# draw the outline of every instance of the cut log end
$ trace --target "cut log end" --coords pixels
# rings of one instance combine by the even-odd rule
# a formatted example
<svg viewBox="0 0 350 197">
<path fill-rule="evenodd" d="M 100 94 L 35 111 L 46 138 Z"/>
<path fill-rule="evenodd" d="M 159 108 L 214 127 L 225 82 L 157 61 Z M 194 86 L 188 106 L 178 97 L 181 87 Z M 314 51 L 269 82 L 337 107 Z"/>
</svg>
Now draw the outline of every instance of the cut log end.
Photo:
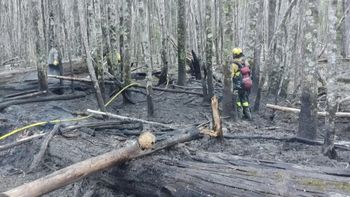
<svg viewBox="0 0 350 197">
<path fill-rule="evenodd" d="M 222 125 L 220 116 L 218 100 L 216 96 L 213 96 L 211 100 L 212 114 L 213 124 L 213 128 L 212 128 L 216 134 L 217 137 L 221 137 L 223 136 Z"/>
<path fill-rule="evenodd" d="M 145 132 L 141 134 L 138 139 L 138 142 L 140 146 L 143 150 L 147 149 L 151 149 L 155 143 L 156 142 L 156 138 L 155 135 L 150 132 Z"/>
</svg>

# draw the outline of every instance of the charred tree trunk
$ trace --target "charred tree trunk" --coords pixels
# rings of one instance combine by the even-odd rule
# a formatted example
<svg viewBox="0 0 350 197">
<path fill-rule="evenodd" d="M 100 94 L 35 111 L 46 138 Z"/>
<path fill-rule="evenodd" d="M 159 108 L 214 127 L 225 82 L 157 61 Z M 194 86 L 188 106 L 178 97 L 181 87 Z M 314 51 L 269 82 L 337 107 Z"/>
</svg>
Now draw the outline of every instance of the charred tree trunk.
<svg viewBox="0 0 350 197">
<path fill-rule="evenodd" d="M 84 9 L 85 7 L 85 3 L 81 1 L 78 1 L 80 25 L 81 34 L 82 36 L 82 40 L 87 58 L 86 59 L 89 72 L 91 80 L 93 84 L 95 91 L 98 104 L 99 107 L 101 111 L 106 111 L 106 109 L 104 105 L 104 101 L 101 92 L 99 84 L 97 80 L 96 74 L 93 66 L 90 47 L 88 39 L 86 22 L 85 19 Z"/>
<path fill-rule="evenodd" d="M 332 173 L 330 169 L 311 169 L 278 162 L 249 160 L 236 156 L 226 155 L 219 153 L 208 153 L 199 151 L 193 156 L 187 155 L 191 158 L 185 159 L 175 159 L 168 155 L 164 155 L 151 157 L 146 157 L 129 163 L 118 169 L 113 169 L 112 176 L 105 177 L 104 181 L 116 188 L 129 194 L 144 196 L 173 196 L 177 197 L 184 196 L 239 196 L 313 196 L 316 194 L 322 196 L 326 196 L 332 193 L 342 195 L 347 193 L 348 182 L 347 177 L 336 176 L 336 173 Z"/>
<path fill-rule="evenodd" d="M 120 60 L 119 64 L 120 68 L 119 67 L 120 75 L 120 80 L 123 81 L 124 79 L 123 80 L 124 74 L 123 76 L 124 70 L 124 51 L 124 9 L 123 9 L 125 5 L 123 4 L 125 3 L 121 3 L 120 5 L 119 3 L 120 8 L 119 21 L 119 28 L 120 32 L 119 39 L 119 48 Z"/>
<path fill-rule="evenodd" d="M 161 57 L 162 67 L 161 72 L 157 86 L 168 83 L 168 64 L 167 51 L 168 45 L 167 40 L 167 32 L 166 34 L 167 29 L 166 22 L 165 18 L 167 14 L 165 10 L 165 2 L 164 2 L 160 5 L 160 17 L 161 35 Z"/>
<path fill-rule="evenodd" d="M 316 55 L 315 53 L 317 37 L 318 36 L 317 31 L 318 13 L 317 2 L 316 0 L 312 0 L 308 2 L 304 2 L 306 6 L 305 15 L 305 34 L 304 39 L 305 65 L 306 63 L 305 70 L 306 75 L 303 80 L 303 86 L 301 98 L 301 111 L 299 115 L 299 121 L 298 136 L 304 138 L 311 139 L 315 139 L 317 134 L 317 89 L 315 73 L 316 65 Z"/>
<path fill-rule="evenodd" d="M 33 53 L 34 63 L 36 64 L 38 73 L 38 78 L 39 90 L 42 91 L 48 91 L 48 82 L 46 68 L 42 62 L 40 62 L 39 58 L 41 53 L 40 48 L 40 39 L 36 36 L 34 36 L 34 49 Z M 40 35 L 39 28 L 39 19 L 40 15 L 37 4 L 38 4 L 35 0 L 30 1 L 30 2 L 32 13 L 32 29 L 33 35 Z"/>
<path fill-rule="evenodd" d="M 252 68 L 252 72 L 253 86 L 252 91 L 256 93 L 258 89 L 260 80 L 260 73 L 261 57 L 263 41 L 263 16 L 263 3 L 260 3 L 258 7 L 258 15 L 256 27 L 256 37 L 254 47 L 254 65 Z M 254 111 L 256 111 L 255 108 Z"/>
<path fill-rule="evenodd" d="M 334 146 L 335 134 L 335 122 L 337 109 L 338 107 L 336 83 L 336 76 L 338 76 L 337 67 L 336 54 L 337 56 L 337 47 L 336 43 L 337 37 L 336 26 L 337 16 L 336 18 L 337 0 L 332 0 L 328 9 L 329 33 L 329 39 L 328 44 L 330 51 L 328 52 L 329 56 L 327 71 L 328 76 L 327 89 L 327 109 L 328 113 L 326 117 L 326 130 L 327 128 L 326 134 L 324 139 L 323 154 L 334 160 L 337 156 Z"/>
<path fill-rule="evenodd" d="M 234 117 L 235 113 L 233 113 L 234 111 L 234 106 L 233 95 L 232 91 L 233 89 L 233 85 L 230 68 L 231 66 L 229 61 L 228 61 L 223 65 L 224 77 L 224 81 L 223 100 L 222 104 L 223 114 L 225 116 Z"/>
<path fill-rule="evenodd" d="M 346 57 L 350 57 L 350 10 L 347 11 L 349 12 L 345 13 L 345 17 L 344 21 L 345 25 L 344 30 L 345 37 L 345 41 L 344 46 L 345 44 L 345 49 Z M 344 6 L 346 9 L 350 9 L 350 1 L 345 1 L 345 6 Z"/>
<path fill-rule="evenodd" d="M 186 6 L 185 8 L 186 1 L 184 0 L 179 0 L 177 1 L 178 17 L 178 31 L 177 29 L 178 35 L 178 55 L 177 53 L 178 59 L 178 85 L 183 86 L 185 85 L 186 81 L 186 11 Z"/>
<path fill-rule="evenodd" d="M 207 87 L 208 93 L 207 98 L 205 98 L 209 103 L 210 101 L 210 100 L 214 95 L 213 76 L 212 60 L 213 52 L 213 42 L 212 23 L 212 19 L 211 15 L 212 9 L 212 3 L 211 1 L 207 1 L 206 4 L 206 19 L 205 23 L 206 33 L 206 70 L 207 74 L 206 78 L 207 82 Z"/>
<path fill-rule="evenodd" d="M 146 91 L 147 97 L 147 111 L 148 117 L 153 117 L 154 115 L 154 111 L 153 96 L 152 79 L 152 71 L 150 66 L 149 69 L 147 79 Z"/>
<path fill-rule="evenodd" d="M 163 51 L 161 55 L 162 57 L 162 65 L 163 63 L 162 69 L 160 74 L 159 79 L 157 86 L 164 85 L 162 84 L 167 84 L 168 82 L 168 63 L 166 59 L 165 59 L 166 57 L 164 53 L 163 55 Z"/>
<path fill-rule="evenodd" d="M 131 48 L 131 40 L 132 16 L 131 0 L 127 0 L 127 9 L 125 13 L 125 32 L 122 33 L 125 34 L 124 39 L 124 48 L 123 52 L 124 52 L 123 64 L 124 86 L 130 85 L 131 81 L 131 60 L 130 56 Z M 124 103 L 132 103 L 130 102 L 131 96 L 131 92 L 127 89 L 124 94 L 123 99 Z"/>
<path fill-rule="evenodd" d="M 201 80 L 202 78 L 201 73 L 201 69 L 200 60 L 198 58 L 196 53 L 192 50 L 191 52 L 192 54 L 193 60 L 192 58 L 192 63 L 194 71 L 195 78 L 198 80 Z"/>
<path fill-rule="evenodd" d="M 49 175 L 23 185 L 18 187 L 2 193 L 3 195 L 11 197 L 20 196 L 27 197 L 40 196 L 55 190 L 69 184 L 81 179 L 91 174 L 104 169 L 109 168 L 113 166 L 124 162 L 140 154 L 143 149 L 148 149 L 152 147 L 153 142 L 146 139 L 146 144 L 142 139 L 142 134 L 138 140 L 133 142 L 129 145 L 121 149 L 112 151 L 80 162 L 57 171 Z M 147 133 L 146 136 L 155 139 L 155 137 L 153 134 Z"/>
</svg>

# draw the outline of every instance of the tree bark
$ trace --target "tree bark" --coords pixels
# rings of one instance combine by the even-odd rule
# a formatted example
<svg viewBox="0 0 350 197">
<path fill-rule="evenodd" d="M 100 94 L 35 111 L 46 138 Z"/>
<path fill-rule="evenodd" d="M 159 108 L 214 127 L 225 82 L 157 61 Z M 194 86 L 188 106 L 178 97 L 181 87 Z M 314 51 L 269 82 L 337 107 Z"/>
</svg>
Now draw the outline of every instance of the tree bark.
<svg viewBox="0 0 350 197">
<path fill-rule="evenodd" d="M 87 30 L 84 11 L 85 5 L 84 1 L 78 1 L 79 5 L 78 4 L 79 9 L 79 13 L 80 29 L 82 37 L 82 41 L 85 49 L 86 59 L 87 64 L 91 80 L 93 84 L 95 91 L 97 102 L 99 107 L 101 111 L 106 111 L 106 109 L 104 105 L 104 102 L 96 75 L 93 65 L 92 60 L 90 47 L 88 39 Z"/>
<path fill-rule="evenodd" d="M 218 100 L 216 96 L 215 96 L 211 99 L 212 117 L 212 122 L 213 126 L 212 130 L 214 131 L 216 137 L 218 137 L 223 138 L 223 134 L 221 118 L 219 110 L 219 104 Z"/>
<path fill-rule="evenodd" d="M 316 56 L 315 52 L 318 33 L 317 34 L 318 11 L 317 4 L 318 0 L 312 0 L 308 2 L 304 2 L 306 7 L 305 14 L 305 32 L 304 39 L 305 67 L 305 71 L 306 75 L 303 79 L 303 85 L 301 99 L 301 111 L 299 115 L 299 121 L 298 136 L 309 139 L 315 139 L 317 134 L 317 89 L 315 73 L 316 65 Z"/>
<path fill-rule="evenodd" d="M 345 28 L 344 26 L 345 30 L 344 32 L 345 36 L 345 42 L 344 44 L 346 48 L 345 50 L 346 52 L 346 57 L 350 57 L 350 10 L 345 14 L 345 19 L 344 17 L 345 23 L 344 21 L 345 25 Z M 345 1 L 345 5 L 346 9 L 350 9 L 350 5 L 350 1 Z"/>
<path fill-rule="evenodd" d="M 40 48 L 40 39 L 36 35 L 40 35 L 39 28 L 39 15 L 40 15 L 39 11 L 37 7 L 38 3 L 36 1 L 32 0 L 29 2 L 31 3 L 32 17 L 32 30 L 34 37 L 34 46 L 35 44 L 34 51 L 34 62 L 37 66 L 39 90 L 42 91 L 48 91 L 48 82 L 46 68 L 42 62 L 40 62 L 39 58 L 41 53 Z"/>
<path fill-rule="evenodd" d="M 152 81 L 151 68 L 149 68 L 148 77 L 146 78 L 148 78 L 146 87 L 147 101 L 147 113 L 148 117 L 153 117 L 154 115 L 154 109 L 153 98 L 153 94 Z"/>
<path fill-rule="evenodd" d="M 212 3 L 211 1 L 207 1 L 206 4 L 206 18 L 205 22 L 206 34 L 206 70 L 207 76 L 206 74 L 207 86 L 207 98 L 205 98 L 209 103 L 210 99 L 214 96 L 213 75 L 212 61 L 213 51 L 213 42 L 212 23 L 212 19 L 211 15 L 212 9 Z"/>
<path fill-rule="evenodd" d="M 327 168 L 310 168 L 278 162 L 246 159 L 238 156 L 226 155 L 222 153 L 212 153 L 197 151 L 196 155 L 187 155 L 189 158 L 184 157 L 180 159 L 175 159 L 168 155 L 164 155 L 144 158 L 136 160 L 125 165 L 124 168 L 114 169 L 112 177 L 104 179 L 115 188 L 130 194 L 145 196 L 215 196 L 217 195 L 224 196 L 307 196 L 337 194 L 340 196 L 348 193 L 348 177 L 342 177 L 341 173 L 349 174 L 345 170 L 335 171 Z"/>
<path fill-rule="evenodd" d="M 184 86 L 186 82 L 186 20 L 186 9 L 185 4 L 186 4 L 185 0 L 179 0 L 177 1 L 178 19 L 178 25 L 177 29 L 178 35 L 178 55 L 177 53 L 178 59 L 178 85 Z"/>
<path fill-rule="evenodd" d="M 60 125 L 55 125 L 54 127 L 46 137 L 42 143 L 40 150 L 34 157 L 34 158 L 29 168 L 29 172 L 34 172 L 32 171 L 39 167 L 40 163 L 41 163 L 47 149 L 51 140 L 54 136 L 59 130 Z"/>
<path fill-rule="evenodd" d="M 233 89 L 233 85 L 230 67 L 231 67 L 230 61 L 226 61 L 224 65 L 223 64 L 224 77 L 224 81 L 223 100 L 222 104 L 223 114 L 225 116 L 227 116 L 235 118 L 234 115 L 235 115 L 234 110 L 234 105 L 232 89 Z"/>
<path fill-rule="evenodd" d="M 336 15 L 337 5 L 337 0 L 331 0 L 330 5 L 328 9 L 329 33 L 328 40 L 329 38 L 328 44 L 328 48 L 331 50 L 326 54 L 329 54 L 329 57 L 327 71 L 328 76 L 327 87 L 327 110 L 328 112 L 326 116 L 326 122 L 325 120 L 327 131 L 326 129 L 326 134 L 324 139 L 323 154 L 331 159 L 336 159 L 337 155 L 334 147 L 335 133 L 335 125 L 336 113 L 338 106 L 338 95 L 336 85 L 336 76 L 338 76 L 337 67 L 337 62 L 336 58 L 337 54 L 337 38 L 336 25 L 337 19 Z"/>
<path fill-rule="evenodd" d="M 159 126 L 167 128 L 175 129 L 177 127 L 173 125 L 171 125 L 155 122 L 149 121 L 136 118 L 134 118 L 118 115 L 110 113 L 101 112 L 93 110 L 88 109 L 87 111 L 95 115 L 99 115 L 110 116 L 108 117 L 119 119 L 125 121 L 129 121 L 138 122 L 146 124 L 154 125 L 155 126 Z"/>
<path fill-rule="evenodd" d="M 0 147 L 0 151 L 8 150 L 9 149 L 22 144 L 32 141 L 32 140 L 41 138 L 47 134 L 45 133 L 41 134 L 38 134 L 28 137 L 20 139 L 8 144 L 2 145 Z"/>
<path fill-rule="evenodd" d="M 257 92 L 259 86 L 260 78 L 260 74 L 261 58 L 263 42 L 263 6 L 264 4 L 263 3 L 259 3 L 259 7 L 254 10 L 258 11 L 257 18 L 257 24 L 255 25 L 256 29 L 256 36 L 254 46 L 254 55 L 253 62 L 254 60 L 254 65 L 252 68 L 252 75 L 253 83 L 252 92 Z M 256 111 L 258 110 L 253 109 Z"/>
<path fill-rule="evenodd" d="M 41 178 L 5 192 L 3 194 L 10 197 L 20 196 L 25 197 L 41 196 L 42 195 L 50 192 L 77 181 L 91 174 L 124 162 L 136 156 L 141 153 L 142 148 L 143 148 L 139 137 L 139 142 L 135 141 L 129 145 L 121 149 L 112 151 L 99 156 L 95 157 L 89 159 L 72 165 L 57 171 L 51 174 Z M 152 134 L 148 134 L 153 136 Z"/>
</svg>

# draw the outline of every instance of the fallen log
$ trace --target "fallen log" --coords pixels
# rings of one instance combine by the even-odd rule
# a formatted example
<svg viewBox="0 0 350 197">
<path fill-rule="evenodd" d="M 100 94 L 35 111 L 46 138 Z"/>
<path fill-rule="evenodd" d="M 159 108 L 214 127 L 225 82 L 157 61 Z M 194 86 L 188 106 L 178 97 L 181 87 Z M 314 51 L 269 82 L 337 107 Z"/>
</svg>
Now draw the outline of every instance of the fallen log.
<svg viewBox="0 0 350 197">
<path fill-rule="evenodd" d="M 153 142 L 147 140 L 150 138 L 155 138 L 152 133 L 147 133 L 140 136 L 138 140 L 133 142 L 125 147 L 118 150 L 114 150 L 105 154 L 85 160 L 62 169 L 55 172 L 32 182 L 30 182 L 5 192 L 4 191 L 3 195 L 11 197 L 15 197 L 19 196 L 24 197 L 29 197 L 40 196 L 70 184 L 79 180 L 91 174 L 124 162 L 131 159 L 134 156 L 140 153 L 142 149 L 147 148 L 151 146 Z"/>
<path fill-rule="evenodd" d="M 202 97 L 203 95 L 202 93 L 190 91 L 180 90 L 169 89 L 156 87 L 153 87 L 153 90 L 166 92 L 175 93 L 179 93 L 190 94 L 197 95 Z M 140 86 L 136 86 L 140 88 L 146 89 L 146 87 L 144 86 L 138 85 Z"/>
<path fill-rule="evenodd" d="M 175 88 L 173 89 L 178 88 L 188 90 L 202 90 L 202 87 L 192 87 L 180 86 L 175 84 L 171 84 L 170 87 Z"/>
<path fill-rule="evenodd" d="M 36 92 L 25 94 L 9 98 L 6 98 L 1 101 L 3 102 L 10 101 L 14 100 L 23 99 L 34 97 L 47 94 L 47 91 L 36 91 Z"/>
<path fill-rule="evenodd" d="M 141 122 L 139 123 L 149 124 L 151 125 L 164 127 L 174 129 L 178 128 L 178 126 L 177 126 L 166 124 L 161 123 L 157 122 L 149 121 L 136 118 L 132 118 L 124 116 L 114 114 L 106 112 L 102 112 L 94 110 L 89 109 L 86 111 L 94 115 L 100 115 L 107 116 L 113 118 L 119 119 L 124 121 Z"/>
<path fill-rule="evenodd" d="M 166 148 L 176 145 L 176 144 L 185 142 L 200 138 L 202 135 L 198 128 L 190 128 L 179 134 L 161 142 L 155 144 L 155 148 L 151 149 L 153 146 L 156 140 L 154 135 L 148 132 L 141 134 L 137 141 L 130 142 L 126 147 L 103 154 L 77 163 L 55 172 L 51 174 L 31 182 L 25 184 L 5 192 L 1 195 L 12 197 L 22 196 L 20 197 L 30 197 L 39 196 L 50 192 L 70 184 L 90 175 L 91 174 L 111 167 L 123 163 L 128 160 L 147 155 Z"/>
<path fill-rule="evenodd" d="M 173 93 L 179 93 L 190 94 L 194 95 L 203 96 L 203 94 L 198 92 L 191 91 L 181 90 L 169 89 L 165 88 L 153 87 L 152 89 L 156 91 L 168 92 Z M 137 84 L 139 85 L 134 86 L 137 88 L 141 88 L 147 90 L 147 87 L 143 85 Z M 115 82 L 111 82 L 109 83 L 113 83 Z"/>
<path fill-rule="evenodd" d="M 37 92 L 36 88 L 35 90 L 32 90 L 20 92 L 11 94 L 4 96 L 4 98 L 10 98 L 19 96 L 23 95 Z"/>
<path fill-rule="evenodd" d="M 215 97 L 212 97 L 211 101 L 212 115 L 212 119 L 213 127 L 212 129 L 217 137 L 223 137 L 223 133 L 221 119 L 219 109 L 219 104 L 218 100 L 216 96 L 214 96 Z"/>
<path fill-rule="evenodd" d="M 181 90 L 170 89 L 155 87 L 153 87 L 153 90 L 166 92 L 175 93 L 193 94 L 194 95 L 203 96 L 203 94 L 198 92 L 189 91 Z M 48 75 L 49 78 L 53 78 L 67 80 L 79 81 L 81 82 L 92 83 L 90 79 L 84 78 L 80 78 L 64 76 Z M 105 80 L 103 81 L 107 84 L 111 84 L 112 85 L 116 84 L 116 82 L 112 81 Z M 147 87 L 142 85 L 138 85 L 134 87 L 145 89 L 147 89 Z"/>
<path fill-rule="evenodd" d="M 123 166 L 123 168 L 115 168 L 110 175 L 101 178 L 112 187 L 130 195 L 143 196 L 234 196 L 313 196 L 346 195 L 350 193 L 349 171 L 343 170 L 336 170 L 328 168 L 309 168 L 292 164 L 270 161 L 247 159 L 218 152 L 213 153 L 198 151 L 186 157 L 175 158 L 171 155 L 167 154 L 158 155 L 135 160 Z"/>
<path fill-rule="evenodd" d="M 33 160 L 29 168 L 29 172 L 33 172 L 40 164 L 42 160 L 45 155 L 45 153 L 49 144 L 51 140 L 54 136 L 59 130 L 60 125 L 55 125 L 53 129 L 49 133 L 46 137 L 42 143 L 41 147 L 38 153 L 35 155 Z"/>
<path fill-rule="evenodd" d="M 265 136 L 251 136 L 237 135 L 233 135 L 228 134 L 224 135 L 225 140 L 226 139 L 238 139 L 257 140 L 267 140 L 280 141 L 292 143 L 296 142 L 305 144 L 310 145 L 317 146 L 321 146 L 323 145 L 323 141 L 320 141 L 312 140 L 304 138 L 292 136 L 290 137 L 285 137 Z M 339 143 L 335 143 L 335 148 L 341 150 L 350 151 L 350 147 L 345 144 L 346 145 Z"/>
<path fill-rule="evenodd" d="M 128 121 L 98 121 L 96 122 L 91 122 L 81 123 L 77 125 L 71 125 L 60 129 L 62 133 L 77 129 L 82 128 L 104 129 L 141 129 L 142 127 L 142 125 L 140 124 L 135 126 L 135 123 Z M 128 126 L 131 124 L 131 122 L 133 127 Z"/>
<path fill-rule="evenodd" d="M 72 81 L 76 81 L 88 83 L 92 83 L 91 79 L 87 78 L 81 78 L 66 76 L 49 75 L 48 75 L 48 78 L 54 78 L 64 80 Z M 109 84 L 113 84 L 111 85 L 115 84 L 115 82 L 107 80 L 104 80 L 104 83 Z"/>
<path fill-rule="evenodd" d="M 60 100 L 70 100 L 84 97 L 87 95 L 83 93 L 78 93 L 80 94 L 59 95 L 49 96 L 36 98 L 22 99 L 9 101 L 0 103 L 0 111 L 12 105 L 17 105 L 30 103 L 39 102 L 55 101 Z"/>
<path fill-rule="evenodd" d="M 31 141 L 35 139 L 38 139 L 46 135 L 46 133 L 42 133 L 44 134 L 39 134 L 24 138 L 21 139 L 11 143 L 3 145 L 0 146 L 0 151 L 8 150 L 9 149 L 14 147 Z"/>
<path fill-rule="evenodd" d="M 294 113 L 298 114 L 300 113 L 300 109 L 287 107 L 279 106 L 277 105 L 267 104 L 266 107 L 272 109 L 281 111 Z M 337 112 L 336 115 L 336 117 L 343 118 L 350 118 L 350 112 Z M 326 116 L 327 112 L 318 112 L 318 116 Z"/>
</svg>

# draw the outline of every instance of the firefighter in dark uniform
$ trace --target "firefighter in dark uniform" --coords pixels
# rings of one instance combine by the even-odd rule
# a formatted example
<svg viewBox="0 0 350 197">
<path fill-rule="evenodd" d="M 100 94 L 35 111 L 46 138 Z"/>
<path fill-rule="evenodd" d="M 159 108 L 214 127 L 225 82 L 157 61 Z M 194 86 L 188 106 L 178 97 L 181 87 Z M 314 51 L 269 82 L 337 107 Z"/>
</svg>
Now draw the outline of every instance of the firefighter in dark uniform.
<svg viewBox="0 0 350 197">
<path fill-rule="evenodd" d="M 238 97 L 236 101 L 238 116 L 240 118 L 244 118 L 250 120 L 252 119 L 251 114 L 249 106 L 249 96 L 250 90 L 252 86 L 252 80 L 250 75 L 250 71 L 248 62 L 244 60 L 244 55 L 241 48 L 234 48 L 232 51 L 233 58 L 233 62 L 231 66 L 231 71 L 233 82 L 234 91 L 237 90 L 238 92 Z"/>
</svg>

